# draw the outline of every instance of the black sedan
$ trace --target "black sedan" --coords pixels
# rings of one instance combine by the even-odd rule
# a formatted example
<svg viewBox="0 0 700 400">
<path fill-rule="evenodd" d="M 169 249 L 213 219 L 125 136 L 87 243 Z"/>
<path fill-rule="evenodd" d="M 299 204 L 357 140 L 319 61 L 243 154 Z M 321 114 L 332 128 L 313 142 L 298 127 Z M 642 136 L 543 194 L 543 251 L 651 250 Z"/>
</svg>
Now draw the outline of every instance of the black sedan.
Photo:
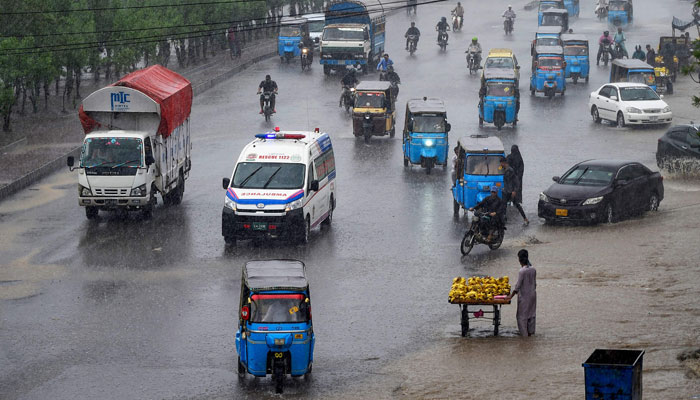
<svg viewBox="0 0 700 400">
<path fill-rule="evenodd" d="M 538 216 L 547 222 L 564 221 L 573 221 L 594 223 L 599 222 L 613 223 L 625 216 L 642 213 L 647 210 L 656 211 L 664 195 L 663 178 L 658 172 L 653 172 L 643 165 L 637 162 L 617 160 L 588 160 L 575 165 L 561 177 L 552 177 L 555 183 L 541 193 L 538 205 Z"/>
<path fill-rule="evenodd" d="M 656 157 L 658 167 L 672 172 L 685 173 L 690 173 L 700 170 L 700 125 L 677 125 L 670 128 L 658 141 Z"/>
</svg>

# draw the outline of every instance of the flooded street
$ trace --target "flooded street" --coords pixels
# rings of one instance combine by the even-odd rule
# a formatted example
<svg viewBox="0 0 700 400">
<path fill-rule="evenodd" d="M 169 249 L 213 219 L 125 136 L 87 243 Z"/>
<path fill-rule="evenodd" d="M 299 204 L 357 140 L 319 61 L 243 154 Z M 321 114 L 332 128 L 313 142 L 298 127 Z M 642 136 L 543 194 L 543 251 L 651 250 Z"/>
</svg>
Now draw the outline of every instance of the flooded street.
<svg viewBox="0 0 700 400">
<path fill-rule="evenodd" d="M 644 349 L 644 399 L 690 399 L 700 395 L 696 361 L 679 362 L 677 355 L 700 347 L 699 261 L 700 181 L 664 176 L 665 196 L 657 211 L 617 223 L 592 226 L 550 226 L 537 219 L 537 196 L 572 165 L 589 158 L 633 159 L 656 171 L 656 142 L 668 127 L 621 128 L 593 123 L 588 111 L 588 94 L 608 81 L 609 68 L 592 66 L 590 83 L 567 84 L 566 96 L 549 99 L 529 95 L 530 44 L 537 26 L 537 14 L 514 4 L 518 16 L 513 36 L 503 36 L 501 13 L 508 4 L 500 2 L 469 4 L 463 32 L 451 34 L 447 53 L 440 53 L 432 26 L 456 4 L 440 3 L 420 7 L 415 21 L 423 33 L 415 58 L 404 51 L 404 33 L 411 19 L 401 11 L 387 17 L 387 47 L 402 81 L 397 107 L 397 138 L 376 137 L 367 145 L 352 135 L 351 120 L 337 104 L 342 89 L 337 76 L 325 77 L 316 60 L 311 71 L 302 73 L 297 62 L 285 66 L 275 57 L 259 62 L 194 99 L 191 118 L 193 166 L 182 205 L 156 207 L 151 221 L 102 211 L 98 220 L 88 221 L 76 197 L 77 173 L 64 169 L 0 203 L 0 399 L 232 399 L 301 398 L 580 399 L 584 393 L 584 361 L 597 348 Z M 221 234 L 221 216 L 225 195 L 220 180 L 230 175 L 241 150 L 257 134 L 277 127 L 283 130 L 321 130 L 330 134 L 336 159 L 338 198 L 331 229 L 311 231 L 310 244 L 301 247 L 279 241 L 241 242 L 227 249 Z M 494 252 L 481 245 L 463 258 L 458 247 L 467 227 L 467 217 L 453 218 L 450 170 L 439 167 L 429 176 L 419 166 L 404 167 L 401 140 L 406 100 L 426 96 L 444 98 L 450 124 L 450 149 L 459 137 L 482 133 L 499 137 L 507 148 L 517 143 L 525 161 L 523 204 L 531 225 L 523 227 L 515 209 L 508 210 L 509 224 L 503 246 Z M 292 258 L 305 262 L 312 295 L 315 342 L 313 374 L 307 379 L 287 379 L 284 396 L 276 395 L 270 378 L 237 378 L 234 340 L 238 322 L 242 266 L 251 259 Z M 519 266 L 516 253 L 527 248 L 538 278 L 537 332 L 533 338 L 519 338 L 515 319 L 516 303 L 503 306 L 501 334 L 494 338 L 488 321 L 474 322 L 468 338 L 460 337 L 459 306 L 447 303 L 453 277 L 479 275 L 508 276 L 514 286 Z M 517 128 L 478 127 L 479 77 L 468 75 L 463 52 L 475 34 L 484 48 L 512 47 L 521 65 L 522 104 Z M 688 1 L 635 0 L 635 25 L 628 33 L 629 45 L 657 43 L 659 34 L 669 34 L 671 16 L 687 14 Z M 699 87 L 681 76 L 675 95 L 666 96 L 677 125 L 700 119 L 689 98 Z M 269 72 L 280 87 L 276 113 L 269 124 L 258 113 L 257 85 Z M 572 20 L 572 29 L 589 37 L 593 58 L 604 23 L 594 18 L 592 1 L 581 2 L 581 18 Z"/>
</svg>

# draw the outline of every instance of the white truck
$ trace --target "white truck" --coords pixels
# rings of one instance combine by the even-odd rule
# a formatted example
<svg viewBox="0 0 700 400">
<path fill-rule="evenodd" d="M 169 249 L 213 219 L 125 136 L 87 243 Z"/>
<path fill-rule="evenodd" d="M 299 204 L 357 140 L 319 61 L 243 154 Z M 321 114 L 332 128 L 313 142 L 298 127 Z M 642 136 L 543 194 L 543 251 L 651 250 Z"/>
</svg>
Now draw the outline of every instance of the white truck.
<svg viewBox="0 0 700 400">
<path fill-rule="evenodd" d="M 193 95 L 191 83 L 181 75 L 157 65 L 131 73 L 113 84 L 96 91 L 84 99 L 79 111 L 80 120 L 86 134 L 78 166 L 78 204 L 85 208 L 87 219 L 96 219 L 100 210 L 131 210 L 140 211 L 144 218 L 149 218 L 156 203 L 156 193 L 160 193 L 164 204 L 178 205 L 182 200 L 191 165 L 191 146 L 189 120 Z M 68 156 L 67 163 L 72 172 L 76 160 Z"/>
</svg>

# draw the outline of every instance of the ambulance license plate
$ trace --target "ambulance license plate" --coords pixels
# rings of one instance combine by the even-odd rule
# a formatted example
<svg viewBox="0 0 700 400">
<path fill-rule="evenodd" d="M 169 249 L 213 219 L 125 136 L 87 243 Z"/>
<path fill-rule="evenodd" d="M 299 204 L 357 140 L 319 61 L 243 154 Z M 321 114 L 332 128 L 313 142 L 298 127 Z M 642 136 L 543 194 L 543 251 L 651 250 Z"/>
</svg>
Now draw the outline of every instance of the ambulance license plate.
<svg viewBox="0 0 700 400">
<path fill-rule="evenodd" d="M 556 209 L 555 211 L 555 215 L 557 216 L 566 217 L 568 216 L 568 210 L 566 209 Z"/>
<path fill-rule="evenodd" d="M 253 230 L 259 231 L 263 231 L 267 230 L 267 223 L 254 222 L 252 225 Z"/>
</svg>

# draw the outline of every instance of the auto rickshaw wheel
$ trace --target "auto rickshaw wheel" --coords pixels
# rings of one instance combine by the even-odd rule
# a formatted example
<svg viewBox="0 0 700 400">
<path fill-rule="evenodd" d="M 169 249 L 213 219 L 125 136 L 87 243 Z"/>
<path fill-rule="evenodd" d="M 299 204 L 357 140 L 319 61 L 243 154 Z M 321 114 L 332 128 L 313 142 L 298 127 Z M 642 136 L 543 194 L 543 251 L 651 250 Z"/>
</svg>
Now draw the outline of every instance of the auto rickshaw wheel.
<svg viewBox="0 0 700 400">
<path fill-rule="evenodd" d="M 225 244 L 229 246 L 235 246 L 236 242 L 236 237 L 232 235 L 225 235 L 224 238 Z"/>
<path fill-rule="evenodd" d="M 457 201 L 453 199 L 453 212 L 455 216 L 458 216 L 460 211 L 461 206 L 460 205 Z"/>
<path fill-rule="evenodd" d="M 409 162 L 408 158 L 404 157 L 403 163 L 405 168 L 406 167 L 407 167 L 409 163 Z"/>
<path fill-rule="evenodd" d="M 576 84 L 577 84 L 578 80 L 578 76 L 574 75 L 576 76 L 573 76 L 573 83 Z"/>
<path fill-rule="evenodd" d="M 246 370 L 245 367 L 241 361 L 240 356 L 238 358 L 238 374 L 239 378 L 243 378 L 245 375 Z"/>
<path fill-rule="evenodd" d="M 482 117 L 479 117 L 479 126 L 482 127 L 483 125 L 484 120 L 483 119 Z"/>
<path fill-rule="evenodd" d="M 284 373 L 284 369 L 280 367 L 276 367 L 274 371 L 273 378 L 275 382 L 275 389 L 276 393 L 280 394 L 283 393 L 284 379 L 285 378 Z"/>
<path fill-rule="evenodd" d="M 585 78 L 585 82 L 588 83 L 589 82 L 589 78 L 587 75 Z"/>
<path fill-rule="evenodd" d="M 330 73 L 331 67 L 328 65 L 324 65 L 323 68 L 324 75 L 330 75 Z"/>
<path fill-rule="evenodd" d="M 390 131 L 390 135 L 389 133 L 390 138 L 394 138 L 395 136 L 395 125 Z"/>
</svg>

